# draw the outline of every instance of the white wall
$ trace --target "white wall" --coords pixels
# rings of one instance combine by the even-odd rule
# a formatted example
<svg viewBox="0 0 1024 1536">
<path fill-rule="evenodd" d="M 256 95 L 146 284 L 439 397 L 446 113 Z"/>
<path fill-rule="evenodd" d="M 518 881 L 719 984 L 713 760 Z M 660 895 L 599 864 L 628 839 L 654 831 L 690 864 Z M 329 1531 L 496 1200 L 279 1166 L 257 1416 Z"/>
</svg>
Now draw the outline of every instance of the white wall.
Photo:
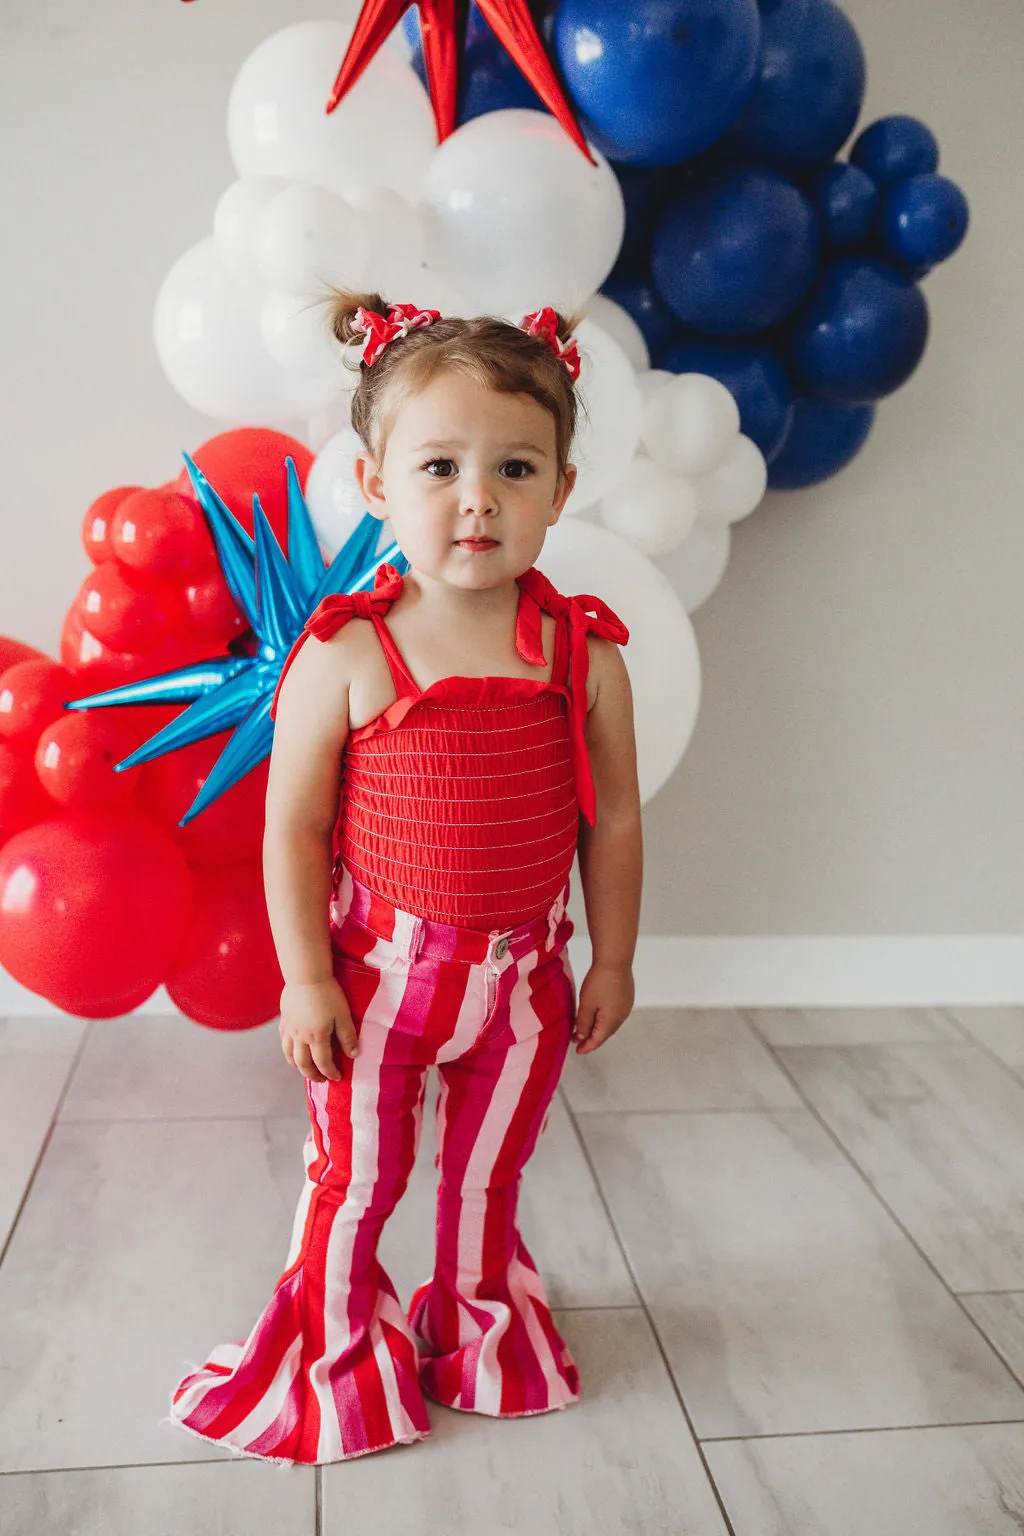
<svg viewBox="0 0 1024 1536">
<path fill-rule="evenodd" d="M 943 169 L 966 189 L 974 222 L 963 250 L 926 280 L 933 335 L 918 373 L 881 408 L 868 448 L 845 474 L 816 491 L 774 496 L 735 532 L 733 558 L 721 588 L 695 617 L 704 670 L 704 698 L 695 737 L 678 773 L 646 809 L 646 877 L 642 927 L 646 935 L 1015 934 L 1024 919 L 1024 719 L 1019 678 L 1024 645 L 1024 528 L 1018 487 L 1022 432 L 1021 159 L 1024 14 L 1015 0 L 917 0 L 910 6 L 847 0 L 869 59 L 865 120 L 893 110 L 920 114 L 939 136 Z M 337 12 L 337 7 L 269 0 L 79 4 L 39 0 L 5 10 L 0 76 L 4 153 L 3 347 L 4 497 L 0 514 L 0 630 L 55 652 L 62 617 L 88 567 L 78 539 L 81 516 L 93 496 L 116 483 L 157 483 L 177 473 L 181 453 L 217 428 L 184 405 L 161 374 L 150 335 L 153 300 L 171 261 L 209 230 L 215 199 L 233 176 L 224 136 L 227 94 L 240 62 L 263 37 L 290 21 Z"/>
</svg>

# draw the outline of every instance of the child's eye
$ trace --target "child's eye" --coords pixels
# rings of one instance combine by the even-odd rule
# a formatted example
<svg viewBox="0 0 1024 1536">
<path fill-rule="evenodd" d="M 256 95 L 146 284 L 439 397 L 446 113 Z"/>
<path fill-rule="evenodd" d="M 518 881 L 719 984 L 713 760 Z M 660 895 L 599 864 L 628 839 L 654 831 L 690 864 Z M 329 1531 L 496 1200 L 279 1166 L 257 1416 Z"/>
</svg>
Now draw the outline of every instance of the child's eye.
<svg viewBox="0 0 1024 1536">
<path fill-rule="evenodd" d="M 422 467 L 435 478 L 450 478 L 455 468 L 453 461 L 449 459 L 442 459 L 438 458 L 427 462 Z M 439 465 L 442 469 L 437 473 L 432 473 Z"/>
<path fill-rule="evenodd" d="M 511 471 L 506 477 L 513 479 L 524 479 L 533 473 L 533 466 L 526 461 L 519 459 L 513 459 L 506 461 L 502 466 L 502 470 Z"/>
</svg>

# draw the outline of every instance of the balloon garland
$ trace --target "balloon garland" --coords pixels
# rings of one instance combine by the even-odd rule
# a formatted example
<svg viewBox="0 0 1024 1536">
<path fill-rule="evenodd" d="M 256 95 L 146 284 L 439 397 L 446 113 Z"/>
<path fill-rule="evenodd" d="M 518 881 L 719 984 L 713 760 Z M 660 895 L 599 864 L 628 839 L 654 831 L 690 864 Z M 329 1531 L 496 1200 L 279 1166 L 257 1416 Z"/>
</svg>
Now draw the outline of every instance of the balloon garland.
<svg viewBox="0 0 1024 1536">
<path fill-rule="evenodd" d="M 833 0 L 645 0 L 624 7 L 615 0 L 560 0 L 536 8 L 572 104 L 589 139 L 610 161 L 625 194 L 626 228 L 619 258 L 600 292 L 625 309 L 640 329 L 656 368 L 708 373 L 732 390 L 740 407 L 741 428 L 766 456 L 770 487 L 792 489 L 820 483 L 846 466 L 865 444 L 878 401 L 902 386 L 921 362 L 928 336 L 928 311 L 919 281 L 960 246 L 968 230 L 969 208 L 961 188 L 938 172 L 939 146 L 928 126 L 909 115 L 884 116 L 860 131 L 845 162 L 838 158 L 858 119 L 867 79 L 864 50 L 852 22 Z M 496 68 L 494 41 L 471 6 L 458 120 L 465 125 L 481 113 L 525 104 L 523 76 Z M 417 70 L 423 70 L 419 29 L 408 14 L 405 28 Z"/>
<path fill-rule="evenodd" d="M 963 243 L 970 217 L 963 191 L 938 171 L 939 146 L 927 124 L 896 114 L 866 125 L 839 158 L 860 116 L 867 67 L 856 29 L 832 0 L 533 0 L 421 0 L 403 26 L 411 64 L 380 44 L 409 6 L 398 0 L 367 0 L 355 30 L 334 22 L 302 22 L 270 37 L 245 60 L 230 94 L 227 129 L 237 177 L 218 202 L 211 234 L 180 256 L 162 285 L 153 314 L 156 349 L 172 386 L 195 407 L 231 427 L 196 450 L 175 483 L 112 488 L 89 507 L 81 533 L 92 567 L 64 621 L 59 661 L 0 636 L 0 965 L 25 985 L 73 1014 L 105 1018 L 141 1005 L 162 982 L 185 1015 L 216 1029 L 248 1028 L 276 1015 L 281 985 L 263 894 L 261 852 L 271 699 L 285 651 L 322 595 L 369 584 L 380 558 L 407 567 L 397 545 L 375 556 L 379 524 L 362 513 L 351 478 L 350 390 L 312 302 L 327 280 L 458 314 L 554 306 L 587 314 L 579 329 L 586 411 L 577 488 L 541 562 L 564 590 L 600 589 L 631 621 L 644 798 L 666 780 L 688 743 L 699 701 L 699 659 L 687 615 L 714 591 L 728 560 L 730 525 L 753 512 L 766 490 L 814 486 L 845 468 L 866 444 L 879 401 L 904 385 L 922 360 L 930 327 L 921 281 Z M 682 683 L 673 739 L 645 731 L 644 674 L 671 652 Z M 273 426 L 305 418 L 313 451 Z"/>
<path fill-rule="evenodd" d="M 381 523 L 366 514 L 333 561 L 324 564 L 300 485 L 313 460 L 303 445 L 279 433 L 242 430 L 219 435 L 186 458 L 187 496 L 178 485 L 117 488 L 96 499 L 83 520 L 83 543 L 94 565 L 65 621 L 59 662 L 12 640 L 0 642 L 0 962 L 21 983 L 70 1013 L 86 1017 L 116 1016 L 142 1004 L 161 983 L 184 1014 L 219 1030 L 247 1028 L 276 1016 L 282 984 L 265 905 L 261 864 L 267 758 L 273 736 L 268 709 L 285 655 L 313 607 L 329 592 L 369 586 L 380 558 L 408 567 L 396 545 L 374 558 Z M 202 467 L 204 463 L 226 494 L 221 497 Z"/>
</svg>

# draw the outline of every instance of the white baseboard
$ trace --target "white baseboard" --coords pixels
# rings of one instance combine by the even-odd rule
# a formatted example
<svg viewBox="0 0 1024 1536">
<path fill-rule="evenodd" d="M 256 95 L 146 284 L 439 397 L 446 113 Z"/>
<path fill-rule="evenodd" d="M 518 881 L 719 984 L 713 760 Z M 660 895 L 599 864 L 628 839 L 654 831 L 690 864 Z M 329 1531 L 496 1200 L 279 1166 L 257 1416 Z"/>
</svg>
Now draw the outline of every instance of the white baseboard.
<svg viewBox="0 0 1024 1536">
<path fill-rule="evenodd" d="M 993 935 L 851 936 L 640 936 L 634 969 L 637 1007 L 861 1007 L 1024 1006 L 1024 935 Z M 57 1014 L 52 1004 L 23 988 L 0 968 L 0 1017 Z M 578 933 L 569 943 L 569 958 L 579 984 L 591 962 L 587 936 Z M 170 1014 L 178 1012 L 162 986 L 135 1013 Z"/>
</svg>

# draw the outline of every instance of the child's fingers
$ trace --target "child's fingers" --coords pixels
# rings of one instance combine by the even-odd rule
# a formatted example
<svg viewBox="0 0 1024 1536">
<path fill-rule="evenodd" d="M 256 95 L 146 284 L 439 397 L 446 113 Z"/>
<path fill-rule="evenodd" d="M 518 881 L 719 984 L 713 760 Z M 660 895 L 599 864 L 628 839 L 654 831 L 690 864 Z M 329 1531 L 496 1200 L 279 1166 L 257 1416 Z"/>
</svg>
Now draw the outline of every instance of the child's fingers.
<svg viewBox="0 0 1024 1536">
<path fill-rule="evenodd" d="M 310 1043 L 309 1049 L 314 1063 L 324 1078 L 332 1080 L 340 1080 L 342 1075 L 335 1063 L 332 1048 L 332 1034 L 322 1037 L 318 1037 Z"/>
<path fill-rule="evenodd" d="M 293 1058 L 295 1067 L 308 1079 L 315 1082 L 324 1082 L 324 1077 L 314 1061 L 309 1046 L 301 1041 L 293 1041 Z"/>
</svg>

